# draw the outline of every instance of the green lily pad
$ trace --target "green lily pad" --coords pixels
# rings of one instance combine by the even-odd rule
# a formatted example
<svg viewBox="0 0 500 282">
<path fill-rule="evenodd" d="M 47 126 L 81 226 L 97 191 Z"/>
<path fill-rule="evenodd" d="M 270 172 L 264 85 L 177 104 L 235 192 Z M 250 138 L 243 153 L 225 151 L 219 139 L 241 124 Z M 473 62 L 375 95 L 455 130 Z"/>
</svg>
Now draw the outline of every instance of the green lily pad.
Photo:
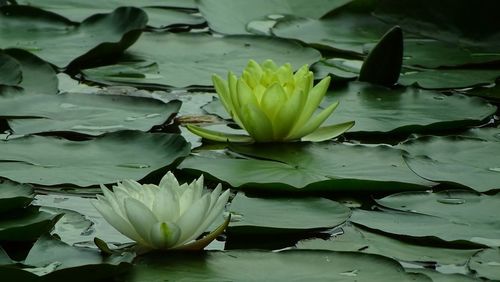
<svg viewBox="0 0 500 282">
<path fill-rule="evenodd" d="M 497 103 L 500 102 L 500 84 L 494 84 L 496 85 L 491 85 L 484 87 L 477 87 L 473 89 L 468 89 L 467 91 L 463 92 L 468 95 L 481 97 L 486 99 L 491 100 Z"/>
<path fill-rule="evenodd" d="M 496 1 L 485 1 L 479 2 L 473 5 L 467 1 L 455 1 L 451 0 L 441 1 L 427 1 L 423 2 L 412 1 L 384 0 L 379 2 L 374 14 L 388 22 L 400 24 L 406 30 L 443 41 L 469 46 L 477 46 L 489 48 L 489 51 L 494 52 L 498 51 L 498 44 L 500 41 L 499 23 L 496 11 L 500 8 L 500 3 Z M 467 18 L 474 18 L 474 21 L 463 21 Z"/>
<path fill-rule="evenodd" d="M 407 164 L 414 172 L 424 178 L 438 182 L 449 182 L 461 185 L 467 186 L 479 192 L 484 192 L 495 189 L 500 189 L 500 163 L 496 157 L 496 152 L 500 151 L 500 143 L 461 137 L 422 137 L 405 142 L 400 147 L 409 152 L 404 156 Z"/>
<path fill-rule="evenodd" d="M 425 275 L 432 279 L 433 282 L 474 282 L 483 281 L 473 277 L 461 274 L 455 273 L 442 273 L 435 270 L 430 269 L 426 268 L 409 268 L 406 272 L 413 273 L 417 273 Z"/>
<path fill-rule="evenodd" d="M 470 258 L 481 249 L 456 249 L 433 246 L 427 246 L 420 244 L 398 240 L 398 239 L 374 233 L 364 229 L 356 228 L 349 224 L 348 226 L 342 227 L 343 233 L 329 240 L 318 239 L 304 240 L 298 243 L 297 247 L 300 249 L 318 249 L 338 251 L 357 252 L 376 254 L 392 258 L 399 261 L 418 263 L 433 263 L 441 265 L 453 264 L 462 265 L 466 264 Z"/>
<path fill-rule="evenodd" d="M 272 33 L 277 36 L 285 38 L 296 39 L 316 47 L 329 50 L 351 52 L 359 55 L 364 54 L 368 51 L 364 46 L 366 44 L 376 44 L 379 40 L 391 26 L 366 13 L 339 12 L 332 16 L 319 19 L 292 17 L 286 17 L 279 21 L 272 29 Z"/>
<path fill-rule="evenodd" d="M 237 219 L 229 224 L 228 233 L 280 233 L 293 232 L 297 233 L 306 231 L 312 229 L 321 229 L 330 228 L 340 225 L 348 219 L 351 213 L 350 209 L 343 205 L 334 201 L 322 198 L 315 197 L 305 198 L 258 198 L 248 197 L 240 191 L 232 201 L 230 210 L 233 215 Z"/>
<path fill-rule="evenodd" d="M 283 0 L 268 1 L 266 0 L 255 0 L 250 2 L 243 0 L 202 0 L 197 2 L 201 13 L 206 18 L 211 29 L 223 34 L 245 34 L 250 33 L 247 29 L 247 24 L 252 21 L 263 18 L 269 15 L 295 15 L 304 17 L 319 18 L 331 11 L 347 4 L 353 0 L 321 0 L 315 1 L 314 5 L 303 1 Z"/>
<path fill-rule="evenodd" d="M 480 122 L 496 112 L 496 107 L 488 103 L 484 100 L 459 94 L 448 96 L 440 93 L 412 88 L 399 88 L 393 89 L 357 82 L 351 82 L 345 87 L 339 87 L 329 91 L 322 102 L 323 107 L 335 101 L 340 101 L 340 105 L 331 117 L 324 124 L 344 122 L 355 119 L 356 125 L 347 133 L 407 133 L 458 128 L 481 124 Z"/>
<path fill-rule="evenodd" d="M 472 258 L 469 263 L 469 268 L 475 272 L 476 272 L 479 277 L 491 280 L 500 280 L 500 251 L 497 247 L 496 249 L 487 249 L 480 252 L 473 257 Z"/>
<path fill-rule="evenodd" d="M 0 6 L 0 32 L 2 36 L 0 40 L 0 48 L 19 48 L 28 50 L 43 59 L 61 68 L 67 67 L 71 64 L 87 63 L 91 60 L 104 59 L 111 55 L 115 55 L 120 53 L 134 43 L 140 35 L 147 22 L 147 15 L 141 9 L 129 7 L 121 7 L 108 14 L 99 14 L 89 17 L 79 25 L 59 15 L 29 6 L 14 5 Z"/>
<path fill-rule="evenodd" d="M 426 181 L 412 173 L 404 164 L 400 151 L 387 146 L 370 146 L 330 143 L 267 144 L 263 146 L 231 146 L 232 150 L 250 157 L 245 159 L 219 158 L 199 156 L 190 156 L 178 167 L 182 169 L 206 173 L 231 185 L 245 190 L 303 192 L 318 192 L 329 193 L 341 191 L 379 191 L 425 189 L 434 183 Z"/>
<path fill-rule="evenodd" d="M 180 101 L 174 100 L 168 103 L 153 99 L 139 97 L 111 95 L 97 95 L 70 93 L 64 93 L 57 95 L 32 95 L 26 94 L 11 95 L 7 97 L 0 97 L 0 117 L 8 119 L 9 125 L 15 134 L 27 134 L 45 132 L 71 131 L 89 135 L 97 135 L 120 130 L 135 130 L 148 131 L 154 126 L 166 123 L 177 113 L 181 105 Z"/>
<path fill-rule="evenodd" d="M 496 246 L 500 246 L 500 232 L 497 226 L 488 226 L 483 224 L 474 226 L 467 225 L 459 221 L 454 220 L 452 217 L 447 218 L 425 215 L 416 213 L 395 211 L 380 212 L 361 210 L 354 210 L 352 215 L 350 221 L 356 224 L 369 228 L 400 236 L 408 236 L 424 240 L 432 240 L 443 243 L 450 243 L 454 245 L 477 246 L 481 245 Z"/>
<path fill-rule="evenodd" d="M 80 22 L 84 20 L 88 17 L 98 13 L 108 13 L 119 7 L 126 6 L 135 6 L 145 11 L 149 18 L 148 25 L 157 28 L 161 28 L 172 25 L 196 25 L 204 23 L 204 19 L 198 16 L 191 15 L 190 11 L 196 11 L 196 5 L 193 0 L 180 1 L 176 0 L 172 1 L 166 0 L 145 0 L 137 1 L 131 0 L 127 1 L 121 0 L 111 0 L 103 2 L 68 0 L 18 0 L 17 4 L 28 5 L 46 10 L 58 14 L 76 22 Z"/>
<path fill-rule="evenodd" d="M 46 235 L 37 240 L 25 259 L 24 264 L 34 267 L 28 270 L 39 275 L 43 275 L 43 281 L 65 281 L 69 280 L 76 281 L 100 281 L 108 279 L 125 272 L 130 268 L 130 263 L 135 255 L 131 253 L 115 254 L 108 257 L 103 257 L 98 250 L 94 249 L 72 247 L 56 239 Z"/>
<path fill-rule="evenodd" d="M 356 79 L 358 77 L 363 61 L 357 60 L 351 60 L 336 58 L 331 59 L 323 60 L 316 63 L 312 66 L 312 70 L 314 73 L 316 79 L 321 79 L 329 75 L 332 77 L 333 83 L 335 83 L 335 81 L 352 80 Z"/>
<path fill-rule="evenodd" d="M 498 77 L 500 77 L 500 70 L 474 69 L 445 69 L 443 70 L 430 70 L 410 71 L 402 74 L 399 79 L 398 83 L 402 85 L 414 85 L 426 89 L 450 89 L 465 88 L 491 84 L 495 82 Z"/>
<path fill-rule="evenodd" d="M 123 179 L 139 180 L 151 173 L 172 164 L 175 160 L 187 156 L 190 150 L 190 145 L 178 134 L 155 134 L 132 131 L 118 131 L 120 132 L 106 134 L 91 140 L 77 142 L 52 137 L 30 136 L 0 142 L 0 175 L 19 182 L 46 185 L 54 185 L 68 183 L 80 186 L 114 183 Z"/>
<path fill-rule="evenodd" d="M 43 234 L 47 232 L 52 228 L 59 218 L 59 216 L 43 212 L 39 212 L 38 208 L 32 207 L 17 211 L 15 214 L 3 215 L 0 219 L 0 241 L 18 242 L 19 241 L 33 241 Z"/>
<path fill-rule="evenodd" d="M 21 82 L 22 78 L 22 72 L 20 63 L 16 60 L 7 54 L 0 50 L 0 86 L 17 86 Z"/>
<path fill-rule="evenodd" d="M 16 93 L 20 91 L 23 92 L 27 92 L 35 94 L 55 94 L 58 90 L 58 79 L 54 70 L 50 65 L 41 59 L 27 51 L 20 49 L 6 49 L 0 53 L 8 56 L 19 64 L 21 75 L 21 80 L 16 84 L 11 86 L 17 86 L 13 89 L 0 89 L 0 94 L 8 93 L 12 92 Z M 4 76 L 12 74 L 16 70 L 12 69 L 6 71 L 0 75 Z"/>
<path fill-rule="evenodd" d="M 500 142 L 500 128 L 498 127 L 484 127 L 482 128 L 473 128 L 467 131 L 460 134 L 460 136 L 462 136 L 479 139 L 492 142 Z"/>
<path fill-rule="evenodd" d="M 374 47 L 367 56 L 360 70 L 359 80 L 389 87 L 395 84 L 398 80 L 401 70 L 403 55 L 403 32 L 399 26 L 395 26 L 386 33 Z"/>
<path fill-rule="evenodd" d="M 17 208 L 23 208 L 29 205 L 33 199 L 33 189 L 30 185 L 17 183 L 7 180 L 0 179 L 0 214 L 4 213 Z"/>
<path fill-rule="evenodd" d="M 228 70 L 239 74 L 246 65 L 250 59 L 261 61 L 272 59 L 279 65 L 290 62 L 296 69 L 305 64 L 311 64 L 319 60 L 321 56 L 319 52 L 314 49 L 302 46 L 295 42 L 277 38 L 253 36 L 236 36 L 216 37 L 206 34 L 145 33 L 128 51 L 129 60 L 133 59 L 133 63 L 124 63 L 127 67 L 121 70 L 116 67 L 105 67 L 83 70 L 84 78 L 92 81 L 105 82 L 118 82 L 122 83 L 126 81 L 130 68 L 134 69 L 132 81 L 136 86 L 140 85 L 150 88 L 186 87 L 194 85 L 201 86 L 212 86 L 211 77 L 214 73 L 226 78 Z M 143 65 L 154 60 L 157 64 L 158 70 L 137 67 L 133 64 Z"/>
<path fill-rule="evenodd" d="M 432 281 L 424 275 L 408 275 L 397 262 L 381 256 L 365 254 L 307 250 L 291 250 L 278 252 L 244 251 L 210 252 L 204 253 L 177 253 L 173 256 L 158 255 L 138 258 L 131 274 L 125 281 L 132 281 L 151 282 L 167 278 L 176 281 L 301 281 L 305 280 L 310 281 Z"/>
</svg>

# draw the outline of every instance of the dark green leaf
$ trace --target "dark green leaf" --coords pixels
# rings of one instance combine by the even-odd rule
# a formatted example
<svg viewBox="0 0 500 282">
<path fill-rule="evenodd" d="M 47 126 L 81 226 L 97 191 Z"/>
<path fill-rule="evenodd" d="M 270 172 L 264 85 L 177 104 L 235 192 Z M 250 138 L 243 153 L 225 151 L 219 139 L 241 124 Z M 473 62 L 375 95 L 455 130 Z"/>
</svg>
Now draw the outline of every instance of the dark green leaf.
<svg viewBox="0 0 500 282">
<path fill-rule="evenodd" d="M 395 26 L 385 34 L 370 52 L 363 63 L 359 76 L 359 80 L 385 86 L 393 86 L 398 80 L 401 69 L 403 57 L 403 32 L 399 26 Z"/>
</svg>

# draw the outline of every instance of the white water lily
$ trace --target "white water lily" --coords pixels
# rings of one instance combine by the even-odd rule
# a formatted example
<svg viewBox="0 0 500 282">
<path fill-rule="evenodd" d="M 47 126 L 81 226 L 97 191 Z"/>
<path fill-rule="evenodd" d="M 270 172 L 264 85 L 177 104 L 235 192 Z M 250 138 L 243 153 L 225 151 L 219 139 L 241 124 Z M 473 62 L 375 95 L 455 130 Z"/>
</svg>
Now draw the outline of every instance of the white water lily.
<svg viewBox="0 0 500 282">
<path fill-rule="evenodd" d="M 294 73 L 291 64 L 286 64 L 279 67 L 271 60 L 267 60 L 260 64 L 254 61 L 250 60 L 241 77 L 237 77 L 229 71 L 227 82 L 215 74 L 213 78 L 213 84 L 223 106 L 237 124 L 248 132 L 250 136 L 229 134 L 223 133 L 192 125 L 186 126 L 190 131 L 204 138 L 215 141 L 244 142 L 283 142 L 299 140 L 306 141 L 321 141 L 336 137 L 352 127 L 355 123 L 352 121 L 339 124 L 320 127 L 333 112 L 338 105 L 337 101 L 316 114 L 315 114 L 329 86 L 330 80 L 329 75 L 313 86 L 314 77 L 307 64 Z"/>
<path fill-rule="evenodd" d="M 97 200 L 92 201 L 94 206 L 113 227 L 126 236 L 137 242 L 139 246 L 149 249 L 191 249 L 199 241 L 195 241 L 217 218 L 221 216 L 229 197 L 229 189 L 222 193 L 220 183 L 211 193 L 203 187 L 203 176 L 189 184 L 180 185 L 172 173 L 168 172 L 161 180 L 159 185 L 148 184 L 142 185 L 132 180 L 125 180 L 116 184 L 113 188 L 113 192 L 101 184 L 103 196 L 97 194 Z M 225 226 L 219 228 L 221 233 Z M 212 240 L 201 246 L 202 248 Z"/>
</svg>

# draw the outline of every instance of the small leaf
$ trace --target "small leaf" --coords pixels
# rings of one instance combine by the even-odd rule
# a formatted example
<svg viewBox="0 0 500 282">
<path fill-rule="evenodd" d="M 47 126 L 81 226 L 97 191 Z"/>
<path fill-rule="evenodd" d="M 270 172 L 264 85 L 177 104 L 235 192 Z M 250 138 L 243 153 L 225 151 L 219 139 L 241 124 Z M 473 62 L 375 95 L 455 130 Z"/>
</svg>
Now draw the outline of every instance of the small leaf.
<svg viewBox="0 0 500 282">
<path fill-rule="evenodd" d="M 354 121 L 348 121 L 350 122 L 345 122 L 343 123 L 326 126 L 318 128 L 317 130 L 301 138 L 301 141 L 319 142 L 334 138 L 342 134 L 346 131 L 353 127 L 355 123 Z"/>
<path fill-rule="evenodd" d="M 396 26 L 387 32 L 371 51 L 367 57 L 360 71 L 359 80 L 385 86 L 393 86 L 398 80 L 401 70 L 403 55 L 403 34 L 400 26 Z"/>
</svg>

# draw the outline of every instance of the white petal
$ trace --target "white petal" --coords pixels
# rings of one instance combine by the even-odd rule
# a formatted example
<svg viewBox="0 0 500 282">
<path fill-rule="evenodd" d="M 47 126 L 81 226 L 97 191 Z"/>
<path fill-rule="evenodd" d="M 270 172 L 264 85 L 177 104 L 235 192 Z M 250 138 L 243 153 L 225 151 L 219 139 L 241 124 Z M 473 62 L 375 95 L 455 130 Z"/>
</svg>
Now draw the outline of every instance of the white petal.
<svg viewBox="0 0 500 282">
<path fill-rule="evenodd" d="M 164 222 L 175 222 L 180 215 L 179 210 L 179 203 L 177 195 L 168 189 L 164 189 L 164 190 L 157 194 L 157 196 L 153 204 L 152 211 L 157 217 L 159 221 Z"/>
<path fill-rule="evenodd" d="M 91 202 L 108 223 L 121 233 L 131 239 L 144 245 L 144 240 L 139 235 L 126 220 L 116 213 L 116 211 L 112 209 L 109 205 L 102 203 L 104 202 L 92 200 Z"/>
<path fill-rule="evenodd" d="M 137 200 L 132 198 L 128 198 L 124 200 L 124 204 L 127 218 L 130 223 L 137 233 L 147 242 L 149 238 L 150 231 L 153 225 L 155 225 L 158 221 L 156 217 L 144 204 Z"/>
<path fill-rule="evenodd" d="M 186 242 L 190 238 L 199 236 L 201 234 L 193 234 L 199 227 L 201 223 L 205 220 L 207 209 L 210 204 L 210 195 L 206 194 L 192 205 L 189 210 L 182 214 L 177 223 L 181 230 L 181 236 L 179 239 L 178 244 L 182 244 Z"/>
<path fill-rule="evenodd" d="M 173 174 L 170 171 L 165 174 L 160 181 L 159 186 L 162 189 L 176 189 L 179 185 L 178 181 L 177 180 Z"/>
<path fill-rule="evenodd" d="M 185 241 L 188 242 L 194 239 L 207 230 L 207 229 L 217 218 L 217 217 L 221 216 L 227 202 L 229 198 L 230 192 L 228 188 L 220 197 L 219 197 L 214 200 L 213 201 L 213 205 L 212 207 L 205 216 L 205 217 L 204 221 L 200 224 L 198 228 L 193 234 L 197 234 L 196 236 L 192 236 Z"/>
<path fill-rule="evenodd" d="M 152 246 L 156 249 L 167 249 L 171 247 L 176 244 L 180 236 L 180 228 L 175 224 L 171 222 L 159 222 L 151 227 L 149 240 Z"/>
</svg>

